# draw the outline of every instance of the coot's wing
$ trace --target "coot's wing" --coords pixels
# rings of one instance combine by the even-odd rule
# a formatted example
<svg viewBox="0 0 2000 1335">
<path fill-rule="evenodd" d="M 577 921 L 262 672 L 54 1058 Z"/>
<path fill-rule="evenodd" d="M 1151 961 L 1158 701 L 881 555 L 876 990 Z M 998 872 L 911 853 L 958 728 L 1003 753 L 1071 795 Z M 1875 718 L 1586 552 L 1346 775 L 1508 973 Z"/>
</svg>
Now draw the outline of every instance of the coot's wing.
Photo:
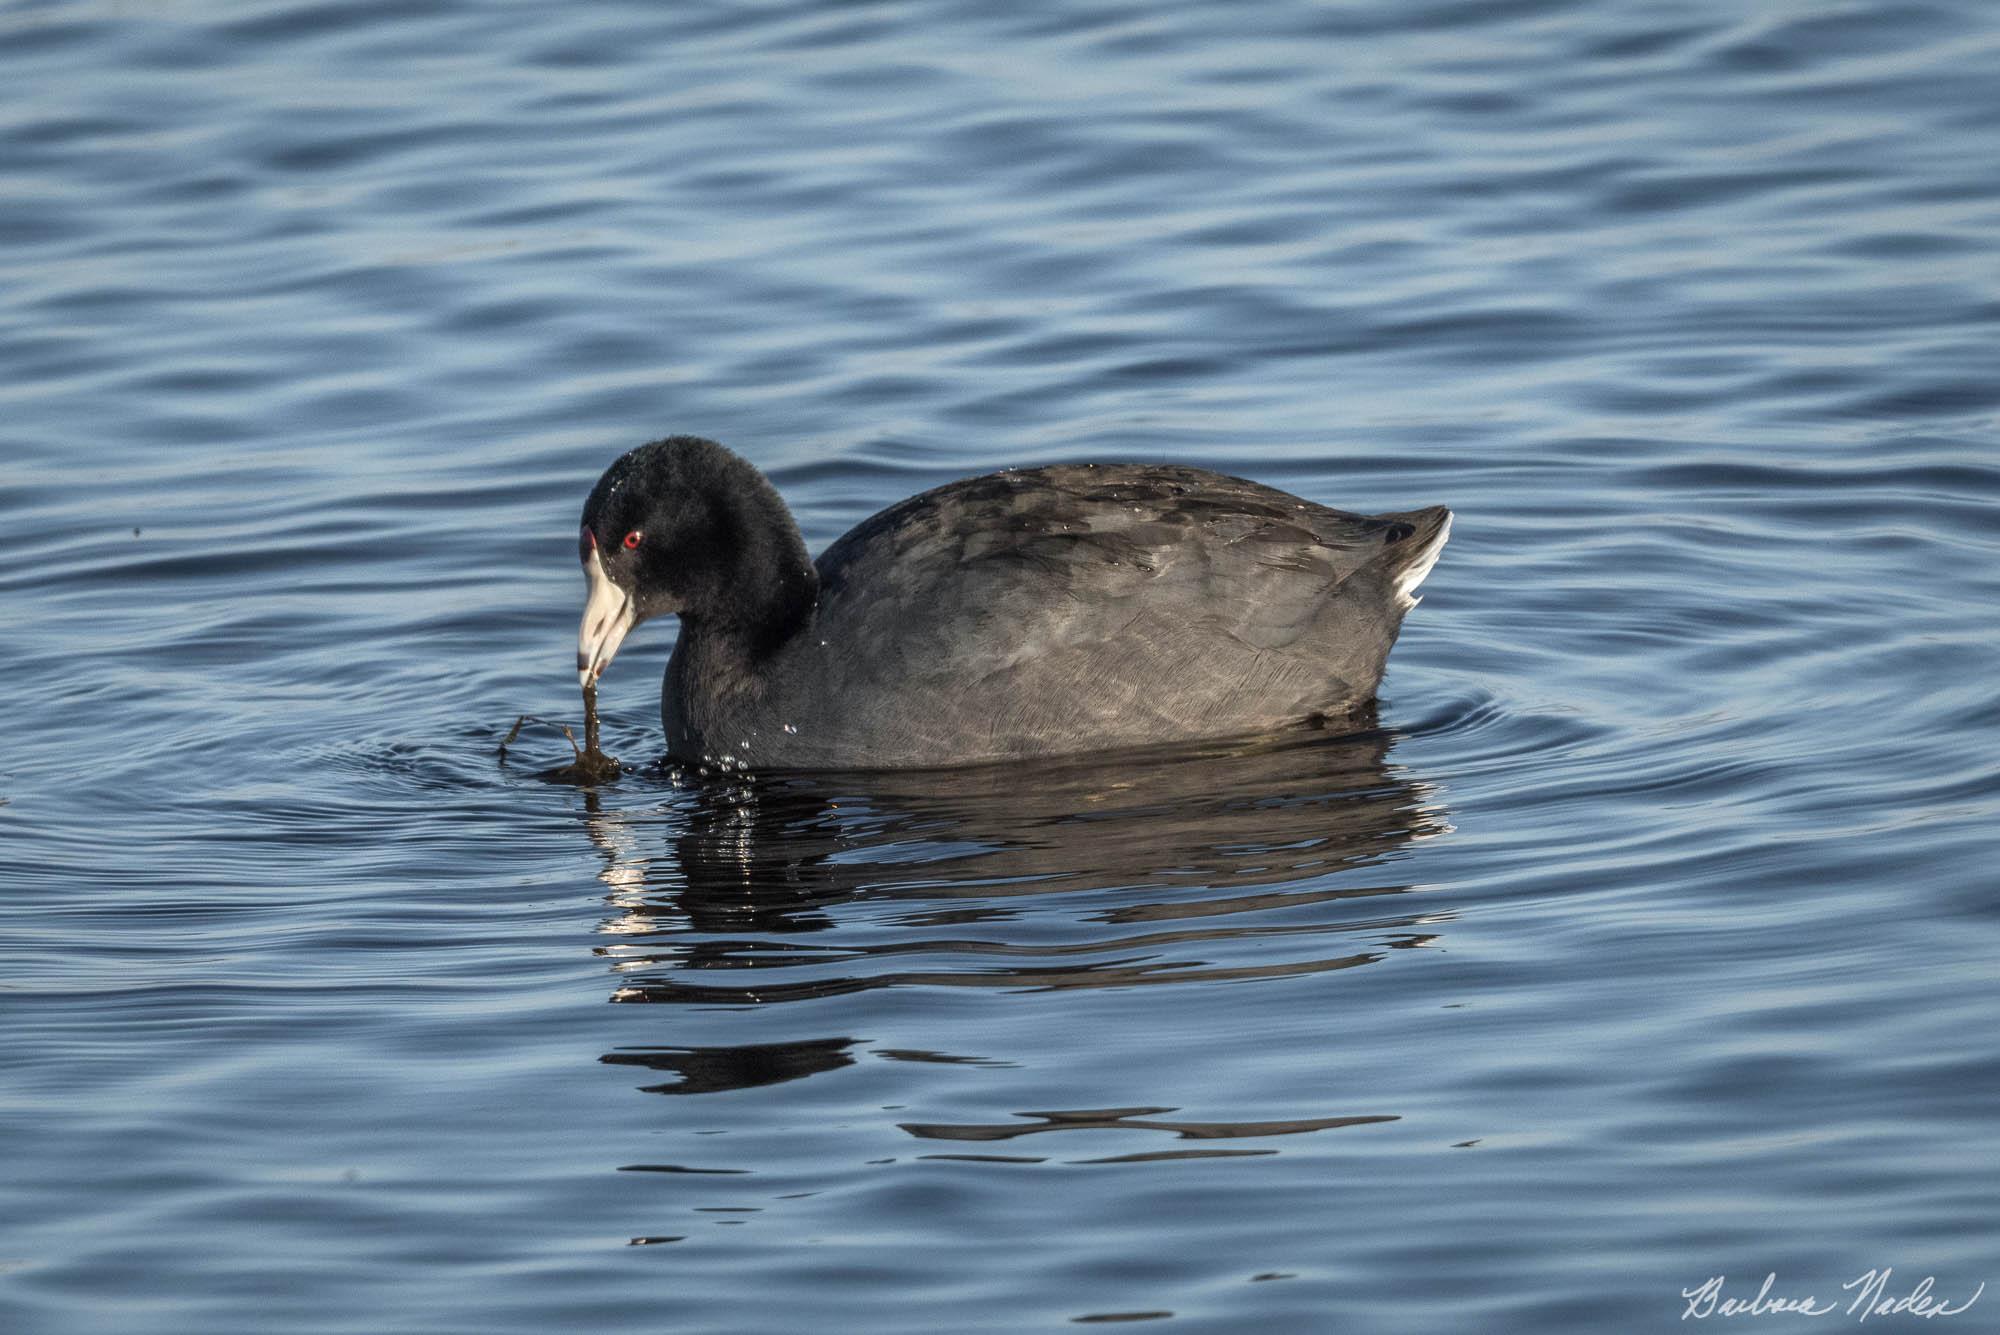
<svg viewBox="0 0 2000 1335">
<path fill-rule="evenodd" d="M 1277 629 L 1290 618 L 1308 617 L 1330 592 L 1362 569 L 1397 573 L 1420 559 L 1450 515 L 1442 509 L 1368 517 L 1319 506 L 1254 482 L 1193 468 L 1149 465 L 1062 465 L 992 474 L 948 484 L 885 509 L 840 538 L 818 558 L 823 604 L 846 609 L 859 602 L 926 620 L 951 610 L 989 617 L 1003 602 L 1022 612 L 1021 600 L 1103 606 L 1111 616 L 1122 599 L 1145 590 L 1151 603 L 1170 603 Z M 1262 595 L 1247 606 L 1224 601 L 1253 592 Z"/>
<path fill-rule="evenodd" d="M 1366 518 L 1321 507 L 1252 482 L 1189 468 L 1135 465 L 1063 466 L 1000 473 L 958 482 L 906 500 L 859 525 L 820 556 L 819 638 L 788 675 L 802 709 L 882 746 L 891 738 L 909 754 L 1034 751 L 1036 738 L 1091 735 L 1102 745 L 1255 730 L 1370 697 L 1404 609 L 1396 577 L 1440 531 L 1432 512 Z"/>
</svg>

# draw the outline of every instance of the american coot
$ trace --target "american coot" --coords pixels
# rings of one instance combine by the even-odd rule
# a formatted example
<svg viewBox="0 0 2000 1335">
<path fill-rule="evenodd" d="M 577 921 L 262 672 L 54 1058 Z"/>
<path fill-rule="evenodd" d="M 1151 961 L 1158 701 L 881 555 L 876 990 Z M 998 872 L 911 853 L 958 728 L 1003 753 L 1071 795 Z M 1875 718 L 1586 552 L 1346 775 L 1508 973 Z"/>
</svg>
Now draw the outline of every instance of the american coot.
<svg viewBox="0 0 2000 1335">
<path fill-rule="evenodd" d="M 1373 516 L 1342 513 L 1249 481 L 1187 467 L 1142 464 L 1068 465 L 1009 470 L 952 483 L 900 502 L 862 522 L 813 560 L 777 491 L 752 465 L 712 441 L 679 435 L 636 448 L 610 465 L 583 508 L 579 555 L 590 587 L 579 638 L 578 671 L 586 685 L 600 675 L 632 628 L 649 617 L 677 613 L 682 630 L 664 677 L 662 716 L 671 757 L 748 768 L 855 769 L 945 766 L 1268 732 L 1304 722 L 1339 722 L 1372 700 L 1401 621 L 1446 541 L 1452 514 L 1442 507 Z"/>
</svg>

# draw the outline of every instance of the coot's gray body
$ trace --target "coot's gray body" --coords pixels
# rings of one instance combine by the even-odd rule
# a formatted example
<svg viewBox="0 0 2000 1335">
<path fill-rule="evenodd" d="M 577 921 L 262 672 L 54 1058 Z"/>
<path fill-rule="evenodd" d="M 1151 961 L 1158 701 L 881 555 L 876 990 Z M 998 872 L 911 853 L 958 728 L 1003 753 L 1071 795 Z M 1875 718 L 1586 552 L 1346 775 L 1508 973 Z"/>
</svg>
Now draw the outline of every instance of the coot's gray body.
<svg viewBox="0 0 2000 1335">
<path fill-rule="evenodd" d="M 1070 465 L 1014 470 L 959 481 L 903 501 L 863 522 L 806 567 L 796 528 L 762 475 L 711 442 L 679 437 L 634 451 L 608 472 L 585 511 L 585 568 L 608 552 L 593 580 L 593 609 L 624 592 L 636 621 L 663 609 L 680 612 L 683 630 L 665 676 L 661 714 L 673 758 L 760 768 L 888 768 L 946 766 L 1267 732 L 1309 721 L 1340 721 L 1372 700 L 1413 591 L 1438 557 L 1452 517 L 1443 507 L 1365 517 L 1330 509 L 1253 482 L 1193 468 L 1144 464 Z M 678 566 L 704 566 L 690 579 L 648 566 L 649 549 L 679 548 Z M 610 656 L 593 654 L 588 614 L 579 669 L 593 676 Z M 719 548 L 749 549 L 747 566 Z"/>
</svg>

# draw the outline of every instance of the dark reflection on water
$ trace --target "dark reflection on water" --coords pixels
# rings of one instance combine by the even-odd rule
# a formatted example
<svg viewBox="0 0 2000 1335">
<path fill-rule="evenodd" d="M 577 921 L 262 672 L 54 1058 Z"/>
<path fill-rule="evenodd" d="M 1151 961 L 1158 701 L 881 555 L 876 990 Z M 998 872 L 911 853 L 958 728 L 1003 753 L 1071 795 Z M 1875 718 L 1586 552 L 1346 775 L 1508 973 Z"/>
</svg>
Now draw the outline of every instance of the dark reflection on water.
<svg viewBox="0 0 2000 1335">
<path fill-rule="evenodd" d="M 662 857 L 601 810 L 585 819 L 619 913 L 603 929 L 616 942 L 598 947 L 619 974 L 614 1001 L 764 1005 L 894 987 L 1066 989 L 1285 978 L 1358 966 L 1432 941 L 1450 913 L 1442 904 L 1396 911 L 1408 884 L 1354 884 L 1348 874 L 1448 828 L 1432 789 L 1389 766 L 1393 735 L 1380 730 L 1350 737 L 1293 739 L 1264 745 L 910 774 L 796 775 L 700 785 Z M 875 930 L 862 937 L 841 931 L 844 909 L 865 904 Z M 827 1068 L 823 1059 L 800 1053 L 801 1073 Z M 1032 911 L 1032 934 L 1009 930 Z"/>
<path fill-rule="evenodd" d="M 1377 729 L 1353 736 L 1300 735 L 1258 742 L 930 773 L 787 775 L 708 781 L 667 770 L 677 789 L 660 822 L 638 822 L 587 790 L 583 828 L 599 856 L 613 910 L 595 950 L 617 974 L 611 1000 L 739 1010 L 788 1007 L 874 992 L 983 989 L 1050 1001 L 1132 989 L 1280 983 L 1351 968 L 1438 941 L 1448 904 L 1410 905 L 1415 887 L 1388 874 L 1403 851 L 1450 828 L 1435 790 L 1390 760 L 1397 734 Z M 1177 1117 L 1173 1105 L 1010 1111 L 1005 1122 L 888 1119 L 902 1135 L 921 1141 L 991 1143 L 1061 1133 L 1108 1142 L 1108 1151 L 1045 1155 L 954 1150 L 916 1154 L 911 1162 L 1106 1167 L 1274 1157 L 1280 1138 L 1399 1121 L 1397 1114 L 1368 1109 L 1232 1120 Z M 637 1086 L 644 1093 L 723 1096 L 852 1071 L 864 1058 L 969 1070 L 1012 1070 L 1018 1063 L 983 1054 L 873 1043 L 868 1037 L 810 1037 L 729 1045 L 633 1045 L 602 1055 L 602 1064 L 669 1077 Z M 696 1177 L 746 1174 L 720 1143 L 682 1151 L 706 1160 L 620 1164 L 621 1171 Z M 1157 1147 L 1156 1139 L 1253 1144 Z M 643 778 L 608 791 L 628 799 Z"/>
<path fill-rule="evenodd" d="M 669 1073 L 678 1078 L 668 1083 L 641 1085 L 642 1092 L 668 1094 L 702 1094 L 777 1084 L 853 1064 L 853 1039 L 837 1038 L 778 1044 L 748 1045 L 731 1048 L 628 1049 L 608 1054 L 599 1059 L 609 1065 L 638 1067 Z"/>
<path fill-rule="evenodd" d="M 903 1124 L 903 1129 L 917 1137 L 940 1140 L 997 1141 L 1056 1131 L 1104 1129 L 1138 1129 L 1168 1132 L 1184 1139 L 1226 1139 L 1298 1134 L 1339 1127 L 1393 1121 L 1395 1116 L 1361 1116 L 1250 1123 L 1206 1123 L 1160 1120 L 1159 1115 L 1174 1112 L 1173 1108 L 1131 1108 L 1021 1113 L 1040 1124 L 1018 1125 L 959 1125 Z"/>
<path fill-rule="evenodd" d="M 1215 1140 L 1288 1136 L 1331 1129 L 1397 1121 L 1395 1115 L 1366 1115 L 1267 1122 L 1206 1123 L 1160 1120 L 1176 1109 L 1142 1107 L 1021 1113 L 1021 1117 L 1034 1119 L 1030 1124 L 968 1125 L 904 1123 L 901 1129 L 916 1137 L 933 1140 L 986 1142 L 1007 1140 L 1050 1132 L 1148 1130 L 1168 1133 L 1183 1139 Z M 1148 1151 L 1066 1161 L 1078 1165 L 1123 1164 L 1205 1158 L 1258 1157 L 1278 1154 L 1275 1148 L 1237 1149 L 1209 1148 Z M 1035 1163 L 1048 1162 L 1039 1157 L 959 1154 L 930 1154 L 924 1159 Z"/>
</svg>

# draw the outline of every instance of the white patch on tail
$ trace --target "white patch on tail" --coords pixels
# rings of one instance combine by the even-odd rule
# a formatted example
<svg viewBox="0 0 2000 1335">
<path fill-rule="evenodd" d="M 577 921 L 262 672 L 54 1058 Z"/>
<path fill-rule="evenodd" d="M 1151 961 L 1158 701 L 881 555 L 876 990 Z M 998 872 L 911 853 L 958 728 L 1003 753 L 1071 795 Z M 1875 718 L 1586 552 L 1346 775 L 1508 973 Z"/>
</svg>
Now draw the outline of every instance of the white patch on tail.
<svg viewBox="0 0 2000 1335">
<path fill-rule="evenodd" d="M 1396 578 L 1396 598 L 1401 609 L 1406 612 L 1416 606 L 1422 600 L 1414 595 L 1414 591 L 1425 579 L 1439 558 L 1451 531 L 1452 517 L 1448 515 L 1440 530 L 1414 562 L 1401 571 Z"/>
</svg>

